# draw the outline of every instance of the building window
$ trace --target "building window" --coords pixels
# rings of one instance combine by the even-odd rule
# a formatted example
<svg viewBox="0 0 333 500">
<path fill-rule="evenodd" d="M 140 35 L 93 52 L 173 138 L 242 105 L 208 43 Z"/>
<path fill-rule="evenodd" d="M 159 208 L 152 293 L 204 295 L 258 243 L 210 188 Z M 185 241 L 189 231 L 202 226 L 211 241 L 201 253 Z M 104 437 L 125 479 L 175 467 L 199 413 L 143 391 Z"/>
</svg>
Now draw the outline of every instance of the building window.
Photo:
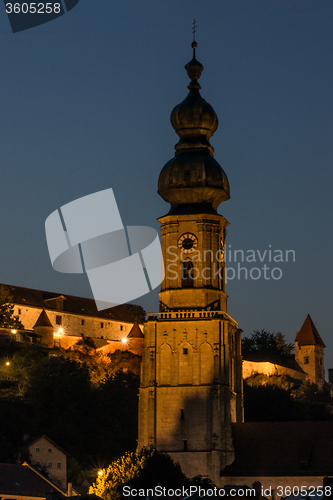
<svg viewBox="0 0 333 500">
<path fill-rule="evenodd" d="M 305 356 L 307 357 L 304 357 L 304 364 L 309 364 L 309 357 Z"/>
<path fill-rule="evenodd" d="M 21 309 L 18 309 L 18 313 L 20 316 L 21 313 Z"/>
<path fill-rule="evenodd" d="M 123 325 L 120 325 L 120 330 L 123 331 Z"/>
<path fill-rule="evenodd" d="M 183 348 L 183 354 L 186 355 L 188 354 L 188 348 Z"/>
<path fill-rule="evenodd" d="M 183 440 L 183 451 L 187 451 L 187 440 Z"/>
<path fill-rule="evenodd" d="M 48 450 L 48 453 L 52 453 L 52 449 L 50 447 Z"/>
<path fill-rule="evenodd" d="M 194 285 L 194 281 L 193 283 L 194 278 L 192 270 L 193 268 L 193 263 L 189 260 L 188 260 L 184 262 L 183 261 L 181 274 L 182 280 L 182 286 L 185 287 L 193 287 Z"/>
<path fill-rule="evenodd" d="M 56 318 L 56 325 L 62 325 L 62 317 L 61 315 L 57 315 Z"/>
<path fill-rule="evenodd" d="M 60 462 L 57 463 L 57 468 L 60 469 L 62 468 L 62 463 Z"/>
<path fill-rule="evenodd" d="M 104 323 L 102 321 L 100 325 L 101 325 L 101 328 L 104 328 Z"/>
<path fill-rule="evenodd" d="M 36 447 L 36 452 L 40 452 L 40 448 L 38 447 Z"/>
<path fill-rule="evenodd" d="M 52 468 L 53 464 L 52 466 L 52 461 L 49 461 L 47 466 L 48 468 Z"/>
<path fill-rule="evenodd" d="M 40 460 L 36 460 L 36 464 L 37 466 L 41 466 L 41 464 Z"/>
<path fill-rule="evenodd" d="M 62 481 L 58 479 L 56 481 L 56 485 L 60 487 L 62 487 Z"/>
<path fill-rule="evenodd" d="M 179 410 L 181 411 L 180 419 L 183 420 L 184 420 L 184 409 Z"/>
<path fill-rule="evenodd" d="M 81 325 L 84 325 L 85 324 L 85 320 L 83 319 L 81 319 Z"/>
</svg>

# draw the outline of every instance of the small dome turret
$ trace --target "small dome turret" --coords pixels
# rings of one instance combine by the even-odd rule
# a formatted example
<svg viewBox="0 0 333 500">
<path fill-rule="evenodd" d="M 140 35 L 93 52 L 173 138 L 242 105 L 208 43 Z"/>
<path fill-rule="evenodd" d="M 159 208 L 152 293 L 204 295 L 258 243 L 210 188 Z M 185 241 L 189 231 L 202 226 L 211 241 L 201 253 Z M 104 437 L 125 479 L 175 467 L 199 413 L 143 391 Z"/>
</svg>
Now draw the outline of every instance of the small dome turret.
<svg viewBox="0 0 333 500">
<path fill-rule="evenodd" d="M 171 114 L 171 123 L 180 139 L 175 148 L 175 157 L 164 166 L 161 172 L 158 183 L 158 192 L 163 199 L 171 204 L 173 213 L 176 206 L 182 204 L 197 203 L 209 204 L 215 212 L 221 202 L 230 198 L 230 191 L 227 177 L 223 170 L 213 156 L 214 150 L 209 141 L 210 137 L 214 134 L 218 126 L 218 118 L 211 105 L 202 98 L 199 91 L 201 87 L 198 82 L 203 68 L 202 64 L 195 57 L 196 44 L 195 40 L 192 44 L 193 52 L 193 58 L 185 67 L 191 80 L 188 87 L 189 92 L 186 98 L 174 108 Z"/>
</svg>

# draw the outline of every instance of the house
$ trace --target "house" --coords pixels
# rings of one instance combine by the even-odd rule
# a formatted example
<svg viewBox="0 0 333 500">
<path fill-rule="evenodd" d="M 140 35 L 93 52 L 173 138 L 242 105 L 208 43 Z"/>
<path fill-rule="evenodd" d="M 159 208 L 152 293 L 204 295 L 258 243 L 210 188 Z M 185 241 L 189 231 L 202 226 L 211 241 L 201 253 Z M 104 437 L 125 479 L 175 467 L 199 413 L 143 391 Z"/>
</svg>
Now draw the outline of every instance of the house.
<svg viewBox="0 0 333 500">
<path fill-rule="evenodd" d="M 67 459 L 68 453 L 65 451 L 45 435 L 31 441 L 27 444 L 31 460 L 32 465 L 37 468 L 46 468 L 50 481 L 63 491 L 67 491 Z"/>
<path fill-rule="evenodd" d="M 24 463 L 25 464 L 0 464 L 0 496 L 2 500 L 45 500 L 49 493 L 57 494 L 57 498 L 61 498 L 65 496 L 65 493 L 59 488 L 28 464 Z"/>
<path fill-rule="evenodd" d="M 228 485 L 251 484 L 259 480 L 264 489 L 272 488 L 272 493 L 278 497 L 287 496 L 285 488 L 290 486 L 299 488 L 322 487 L 324 476 L 333 476 L 333 421 L 297 421 L 293 422 L 256 422 L 236 423 L 232 424 L 233 443 L 235 451 L 235 461 L 221 472 L 221 486 Z"/>
</svg>

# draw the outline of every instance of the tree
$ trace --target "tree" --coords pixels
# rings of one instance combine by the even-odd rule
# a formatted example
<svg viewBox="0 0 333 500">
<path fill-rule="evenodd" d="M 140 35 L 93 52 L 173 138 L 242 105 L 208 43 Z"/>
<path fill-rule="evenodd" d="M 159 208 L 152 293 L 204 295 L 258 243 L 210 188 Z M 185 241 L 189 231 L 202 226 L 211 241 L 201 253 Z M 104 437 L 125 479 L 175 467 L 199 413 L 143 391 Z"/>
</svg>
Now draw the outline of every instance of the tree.
<svg viewBox="0 0 333 500">
<path fill-rule="evenodd" d="M 254 357 L 258 359 L 263 359 L 268 360 L 269 358 L 280 357 L 289 358 L 295 345 L 291 344 L 287 344 L 285 340 L 285 336 L 279 332 L 275 334 L 263 329 L 261 331 L 257 330 L 251 335 L 251 338 L 245 337 L 242 340 L 242 354 L 245 359 L 248 357 Z"/>
<path fill-rule="evenodd" d="M 14 309 L 13 298 L 11 294 L 10 289 L 4 285 L 0 285 L 0 327 L 3 328 L 20 329 L 24 329 L 24 327 L 20 320 L 18 316 L 14 316 Z"/>
<path fill-rule="evenodd" d="M 146 321 L 146 316 L 147 316 L 146 312 L 141 305 L 127 303 L 122 305 L 132 313 L 139 323 L 145 323 Z"/>
<path fill-rule="evenodd" d="M 116 500 L 122 498 L 122 488 L 127 485 L 137 489 L 140 488 L 152 488 L 157 485 L 168 488 L 175 488 L 190 485 L 190 481 L 183 473 L 178 463 L 174 463 L 170 456 L 153 450 L 142 449 L 140 453 L 128 452 L 110 465 L 105 469 L 103 469 L 89 490 L 89 494 L 94 494 L 101 497 L 105 500 Z"/>
</svg>

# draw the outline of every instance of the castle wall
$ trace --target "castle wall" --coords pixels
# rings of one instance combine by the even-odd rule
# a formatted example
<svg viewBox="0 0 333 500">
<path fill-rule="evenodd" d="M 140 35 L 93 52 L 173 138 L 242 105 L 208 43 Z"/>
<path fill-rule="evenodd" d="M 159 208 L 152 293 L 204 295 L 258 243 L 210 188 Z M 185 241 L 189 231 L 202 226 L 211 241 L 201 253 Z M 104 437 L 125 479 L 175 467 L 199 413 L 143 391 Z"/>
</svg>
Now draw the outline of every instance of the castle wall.
<svg viewBox="0 0 333 500">
<path fill-rule="evenodd" d="M 45 309 L 50 320 L 56 331 L 60 328 L 63 328 L 63 336 L 90 337 L 95 337 L 107 339 L 120 342 L 123 338 L 127 336 L 134 324 L 115 320 L 109 321 L 103 318 L 75 314 L 64 311 L 49 309 Z M 27 330 L 32 330 L 43 308 L 21 305 L 14 305 L 14 315 L 18 315 L 21 322 Z"/>
<path fill-rule="evenodd" d="M 264 374 L 268 376 L 273 375 L 286 375 L 298 380 L 304 381 L 307 377 L 306 373 L 279 365 L 269 362 L 258 362 L 243 360 L 242 367 L 243 365 L 243 378 L 245 379 L 249 377 L 255 373 L 260 373 Z"/>
</svg>

